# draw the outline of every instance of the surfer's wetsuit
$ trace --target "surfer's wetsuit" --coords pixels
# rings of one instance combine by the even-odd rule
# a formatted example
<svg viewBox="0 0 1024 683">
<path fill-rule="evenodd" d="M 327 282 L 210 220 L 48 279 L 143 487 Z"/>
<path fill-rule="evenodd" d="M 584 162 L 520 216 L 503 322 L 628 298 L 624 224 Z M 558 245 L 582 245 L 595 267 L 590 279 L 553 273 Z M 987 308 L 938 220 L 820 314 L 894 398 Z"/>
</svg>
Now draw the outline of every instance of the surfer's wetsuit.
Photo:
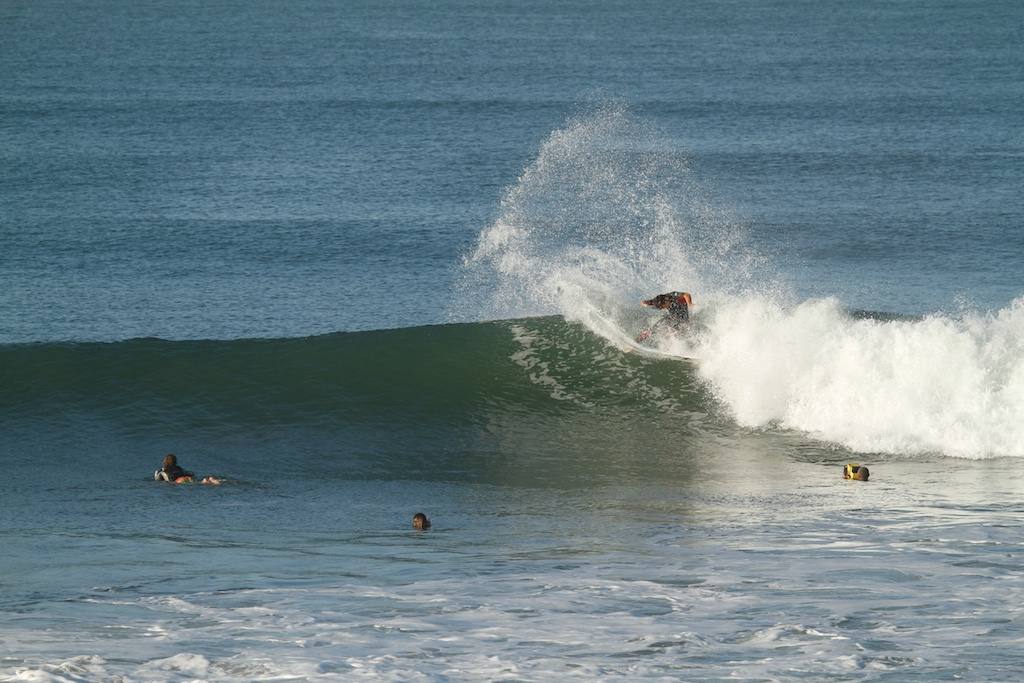
<svg viewBox="0 0 1024 683">
<path fill-rule="evenodd" d="M 665 324 L 667 324 L 678 330 L 682 329 L 689 321 L 689 313 L 688 306 L 685 300 L 681 295 L 677 295 L 673 299 L 663 320 Z M 674 292 L 671 294 L 679 294 Z"/>
</svg>

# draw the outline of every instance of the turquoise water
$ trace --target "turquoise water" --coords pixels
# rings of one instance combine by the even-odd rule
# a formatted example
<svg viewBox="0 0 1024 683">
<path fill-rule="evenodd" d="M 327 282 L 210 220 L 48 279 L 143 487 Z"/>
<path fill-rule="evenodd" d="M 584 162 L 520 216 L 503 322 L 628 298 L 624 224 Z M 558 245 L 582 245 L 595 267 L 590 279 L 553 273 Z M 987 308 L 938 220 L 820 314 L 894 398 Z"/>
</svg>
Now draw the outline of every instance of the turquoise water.
<svg viewBox="0 0 1024 683">
<path fill-rule="evenodd" d="M 201 680 L 1013 680 L 1020 669 L 1020 526 L 1024 441 L 1024 310 L 1019 275 L 1023 252 L 1023 11 L 1014 3 L 455 3 L 9 3 L 0 6 L 0 458 L 0 679 L 40 681 Z M 694 293 L 692 333 L 639 347 L 631 339 L 652 321 L 637 300 L 678 288 Z M 226 478 L 222 487 L 156 485 L 151 474 L 170 451 L 189 469 Z M 843 482 L 844 462 L 870 465 L 871 482 Z M 416 510 L 435 520 L 428 533 L 410 529 Z"/>
</svg>

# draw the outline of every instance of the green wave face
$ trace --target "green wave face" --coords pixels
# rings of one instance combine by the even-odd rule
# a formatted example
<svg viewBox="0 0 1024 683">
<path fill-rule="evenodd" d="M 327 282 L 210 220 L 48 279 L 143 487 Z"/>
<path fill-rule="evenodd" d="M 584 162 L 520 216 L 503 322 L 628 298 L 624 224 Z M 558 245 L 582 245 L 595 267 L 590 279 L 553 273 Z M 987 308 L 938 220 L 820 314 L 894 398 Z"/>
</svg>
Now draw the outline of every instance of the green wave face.
<svg viewBox="0 0 1024 683">
<path fill-rule="evenodd" d="M 164 451 L 215 453 L 225 467 L 268 469 L 304 476 L 386 477 L 417 476 L 452 478 L 490 477 L 495 466 L 534 480 L 555 481 L 576 467 L 600 472 L 599 462 L 639 460 L 637 452 L 672 451 L 666 445 L 708 428 L 709 399 L 686 361 L 649 359 L 625 353 L 578 325 L 551 317 L 330 335 L 299 339 L 171 342 L 148 338 L 108 344 L 37 344 L 0 347 L 0 416 L 7 451 L 24 453 L 29 461 L 70 462 L 80 458 L 151 472 Z"/>
<path fill-rule="evenodd" d="M 683 363 L 657 362 L 625 353 L 577 325 L 554 317 L 483 323 L 460 324 L 329 335 L 298 339 L 169 342 L 154 338 L 111 343 L 69 343 L 0 346 L 0 358 L 5 366 L 0 404 L 6 415 L 29 416 L 63 410 L 91 410 L 120 414 L 131 420 L 131 413 L 206 414 L 219 420 L 289 423 L 427 419 L 459 417 L 476 421 L 497 411 L 528 412 L 616 409 L 670 410 L 702 400 L 693 383 L 692 369 Z"/>
</svg>

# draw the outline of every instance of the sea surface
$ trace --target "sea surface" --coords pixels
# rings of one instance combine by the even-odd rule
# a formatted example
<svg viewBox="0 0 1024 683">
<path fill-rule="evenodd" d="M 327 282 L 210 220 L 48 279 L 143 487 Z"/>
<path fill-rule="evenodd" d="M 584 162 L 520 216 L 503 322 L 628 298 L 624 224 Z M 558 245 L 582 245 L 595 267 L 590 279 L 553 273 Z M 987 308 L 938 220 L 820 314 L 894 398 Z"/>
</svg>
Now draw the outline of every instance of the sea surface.
<svg viewBox="0 0 1024 683">
<path fill-rule="evenodd" d="M 0 8 L 0 681 L 46 682 L 376 680 L 411 681 L 1015 681 L 1024 669 L 1024 4 L 1006 1 L 438 2 L 72 2 L 7 0 Z M 695 304 L 687 333 L 634 341 L 658 316 L 638 301 L 667 290 L 691 291 Z M 221 486 L 159 484 L 152 474 L 172 451 L 186 469 L 225 479 Z M 868 465 L 869 482 L 843 481 L 844 463 Z M 411 529 L 418 511 L 434 520 L 429 531 Z"/>
</svg>

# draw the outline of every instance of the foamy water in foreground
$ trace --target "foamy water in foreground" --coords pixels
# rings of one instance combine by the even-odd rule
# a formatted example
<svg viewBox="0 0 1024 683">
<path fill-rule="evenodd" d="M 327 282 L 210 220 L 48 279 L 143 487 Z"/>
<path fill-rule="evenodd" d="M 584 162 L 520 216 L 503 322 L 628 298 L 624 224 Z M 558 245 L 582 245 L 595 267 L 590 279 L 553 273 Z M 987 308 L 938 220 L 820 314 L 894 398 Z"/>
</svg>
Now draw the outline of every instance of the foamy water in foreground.
<svg viewBox="0 0 1024 683">
<path fill-rule="evenodd" d="M 8 680 L 59 681 L 170 680 L 524 680 L 637 678 L 778 680 L 799 678 L 841 680 L 1010 680 L 1019 669 L 1020 603 L 1024 593 L 1016 519 L 1023 511 L 1017 461 L 1003 460 L 958 470 L 930 461 L 876 463 L 871 483 L 843 482 L 837 465 L 773 460 L 741 452 L 731 468 L 711 459 L 690 461 L 703 481 L 686 486 L 599 487 L 585 491 L 462 485 L 322 485 L 289 484 L 285 503 L 266 503 L 286 517 L 264 531 L 192 526 L 181 537 L 41 532 L 5 536 L 10 558 L 34 565 L 21 599 L 9 604 L 0 674 Z M 33 592 L 46 570 L 32 553 L 58 545 L 76 559 L 83 584 L 63 591 Z M 269 494 L 239 486 L 173 493 L 200 510 L 227 505 L 244 514 Z M 325 496 L 342 500 L 357 529 L 303 529 L 301 522 Z M 429 501 L 436 528 L 422 533 L 406 529 L 401 513 L 412 500 Z M 401 501 L 402 510 L 374 510 L 373 498 Z"/>
</svg>

